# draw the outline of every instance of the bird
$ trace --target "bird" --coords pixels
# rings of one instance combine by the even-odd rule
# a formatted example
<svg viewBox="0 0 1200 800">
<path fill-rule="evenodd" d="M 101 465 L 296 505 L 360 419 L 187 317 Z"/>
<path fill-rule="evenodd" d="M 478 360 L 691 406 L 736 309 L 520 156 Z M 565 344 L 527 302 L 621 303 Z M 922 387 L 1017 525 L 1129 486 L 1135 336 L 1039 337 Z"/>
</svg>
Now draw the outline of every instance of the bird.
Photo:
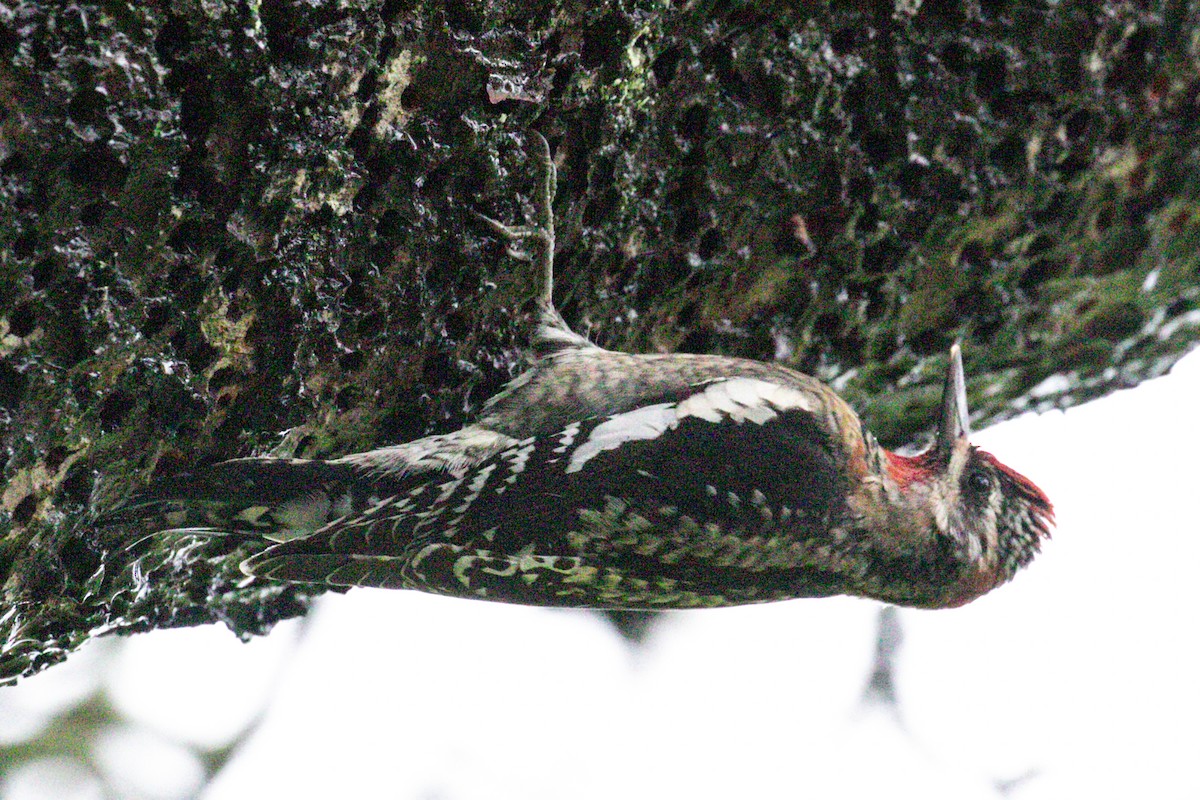
<svg viewBox="0 0 1200 800">
<path fill-rule="evenodd" d="M 541 170 L 537 201 L 520 226 L 475 215 L 505 242 L 509 254 L 533 265 L 540 273 L 530 367 L 487 401 L 476 419 L 458 430 L 329 460 L 262 457 L 239 458 L 196 472 L 157 479 L 106 515 L 110 523 L 140 522 L 164 534 L 239 535 L 261 540 L 264 547 L 239 565 L 245 574 L 266 581 L 418 590 L 443 595 L 539 606 L 640 610 L 716 607 L 846 594 L 919 609 L 962 606 L 1008 581 L 1038 553 L 1054 522 L 1053 504 L 1033 482 L 971 443 L 961 345 L 951 346 L 934 442 L 921 454 L 907 457 L 883 448 L 844 399 L 819 380 L 777 363 L 704 354 L 628 353 L 603 349 L 569 328 L 553 302 L 555 164 L 546 139 L 537 133 Z"/>
</svg>

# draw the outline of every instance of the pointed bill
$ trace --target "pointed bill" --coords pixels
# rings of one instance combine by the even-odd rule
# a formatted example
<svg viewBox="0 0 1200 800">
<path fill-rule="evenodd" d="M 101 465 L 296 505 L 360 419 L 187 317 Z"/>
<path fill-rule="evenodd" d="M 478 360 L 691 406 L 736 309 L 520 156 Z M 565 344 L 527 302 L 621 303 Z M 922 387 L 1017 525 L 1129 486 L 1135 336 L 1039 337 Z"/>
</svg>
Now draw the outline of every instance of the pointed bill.
<svg viewBox="0 0 1200 800">
<path fill-rule="evenodd" d="M 956 343 L 951 348 L 937 435 L 936 446 L 938 453 L 948 459 L 953 450 L 955 444 L 960 438 L 970 438 L 969 414 L 967 404 L 965 379 L 960 346 Z"/>
</svg>

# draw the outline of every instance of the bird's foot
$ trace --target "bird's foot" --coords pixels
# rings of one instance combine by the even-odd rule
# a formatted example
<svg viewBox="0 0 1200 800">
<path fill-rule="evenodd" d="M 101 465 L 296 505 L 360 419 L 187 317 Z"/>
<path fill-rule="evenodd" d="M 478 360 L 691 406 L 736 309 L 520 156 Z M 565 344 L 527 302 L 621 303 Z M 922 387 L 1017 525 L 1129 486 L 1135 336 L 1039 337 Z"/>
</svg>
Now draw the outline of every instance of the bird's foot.
<svg viewBox="0 0 1200 800">
<path fill-rule="evenodd" d="M 541 309 L 553 311 L 553 263 L 555 244 L 554 216 L 552 207 L 557 185 L 557 172 L 547 140 L 538 132 L 532 132 L 541 146 L 539 162 L 542 170 L 542 177 L 535 209 L 536 222 L 522 225 L 508 225 L 478 212 L 473 212 L 506 241 L 506 251 L 511 257 L 533 263 L 535 256 L 519 244 L 531 240 L 536 242 L 538 252 L 536 257 L 542 272 L 538 301 Z"/>
</svg>

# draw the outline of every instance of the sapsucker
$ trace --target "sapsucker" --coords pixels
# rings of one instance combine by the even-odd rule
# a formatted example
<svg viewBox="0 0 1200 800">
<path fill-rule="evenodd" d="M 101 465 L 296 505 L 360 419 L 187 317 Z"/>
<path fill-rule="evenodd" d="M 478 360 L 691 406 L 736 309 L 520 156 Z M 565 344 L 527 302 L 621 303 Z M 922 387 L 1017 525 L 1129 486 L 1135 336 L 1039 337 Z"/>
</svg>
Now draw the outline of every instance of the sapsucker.
<svg viewBox="0 0 1200 800">
<path fill-rule="evenodd" d="M 1031 481 L 970 444 L 963 369 L 957 345 L 951 351 L 936 441 L 924 454 L 908 458 L 883 449 L 842 399 L 818 380 L 779 365 L 727 357 L 681 354 L 626 354 L 597 347 L 564 324 L 552 302 L 554 166 L 544 139 L 544 169 L 537 223 L 515 228 L 481 217 L 511 243 L 533 241 L 542 275 L 534 365 L 488 401 L 479 420 L 457 431 L 331 460 L 249 458 L 223 462 L 205 473 L 160 480 L 108 516 L 110 524 L 140 517 L 172 531 L 251 534 L 275 542 L 241 565 L 247 574 L 273 580 L 395 588 L 537 605 L 635 609 L 710 607 L 846 593 L 916 607 L 953 607 L 969 602 L 1008 580 L 1036 554 L 1054 519 L 1051 503 Z"/>
</svg>

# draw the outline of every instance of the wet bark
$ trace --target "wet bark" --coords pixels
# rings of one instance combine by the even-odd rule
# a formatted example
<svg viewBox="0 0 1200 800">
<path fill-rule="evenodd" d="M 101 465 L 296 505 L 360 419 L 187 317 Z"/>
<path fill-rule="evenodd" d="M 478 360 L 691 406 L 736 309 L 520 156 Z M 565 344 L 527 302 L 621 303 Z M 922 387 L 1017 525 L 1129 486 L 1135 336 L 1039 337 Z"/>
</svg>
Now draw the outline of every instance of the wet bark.
<svg viewBox="0 0 1200 800">
<path fill-rule="evenodd" d="M 613 349 L 709 352 L 779 360 L 835 384 L 887 446 L 921 443 L 931 426 L 947 345 L 962 339 L 978 426 L 1022 412 L 1076 404 L 1163 373 L 1196 342 L 1200 319 L 1199 9 L 1185 2 L 691 3 L 248 3 L 28 3 L 0 10 L 0 422 L 5 461 L 0 509 L 0 678 L 40 670 L 95 634 L 222 621 L 245 637 L 304 611 L 315 590 L 246 581 L 236 565 L 258 545 L 228 538 L 181 542 L 99 532 L 89 518 L 149 478 L 253 453 L 327 457 L 454 429 L 521 368 L 533 281 L 471 211 L 515 221 L 535 185 L 530 129 L 548 137 L 559 161 L 557 300 L 566 319 Z"/>
</svg>

